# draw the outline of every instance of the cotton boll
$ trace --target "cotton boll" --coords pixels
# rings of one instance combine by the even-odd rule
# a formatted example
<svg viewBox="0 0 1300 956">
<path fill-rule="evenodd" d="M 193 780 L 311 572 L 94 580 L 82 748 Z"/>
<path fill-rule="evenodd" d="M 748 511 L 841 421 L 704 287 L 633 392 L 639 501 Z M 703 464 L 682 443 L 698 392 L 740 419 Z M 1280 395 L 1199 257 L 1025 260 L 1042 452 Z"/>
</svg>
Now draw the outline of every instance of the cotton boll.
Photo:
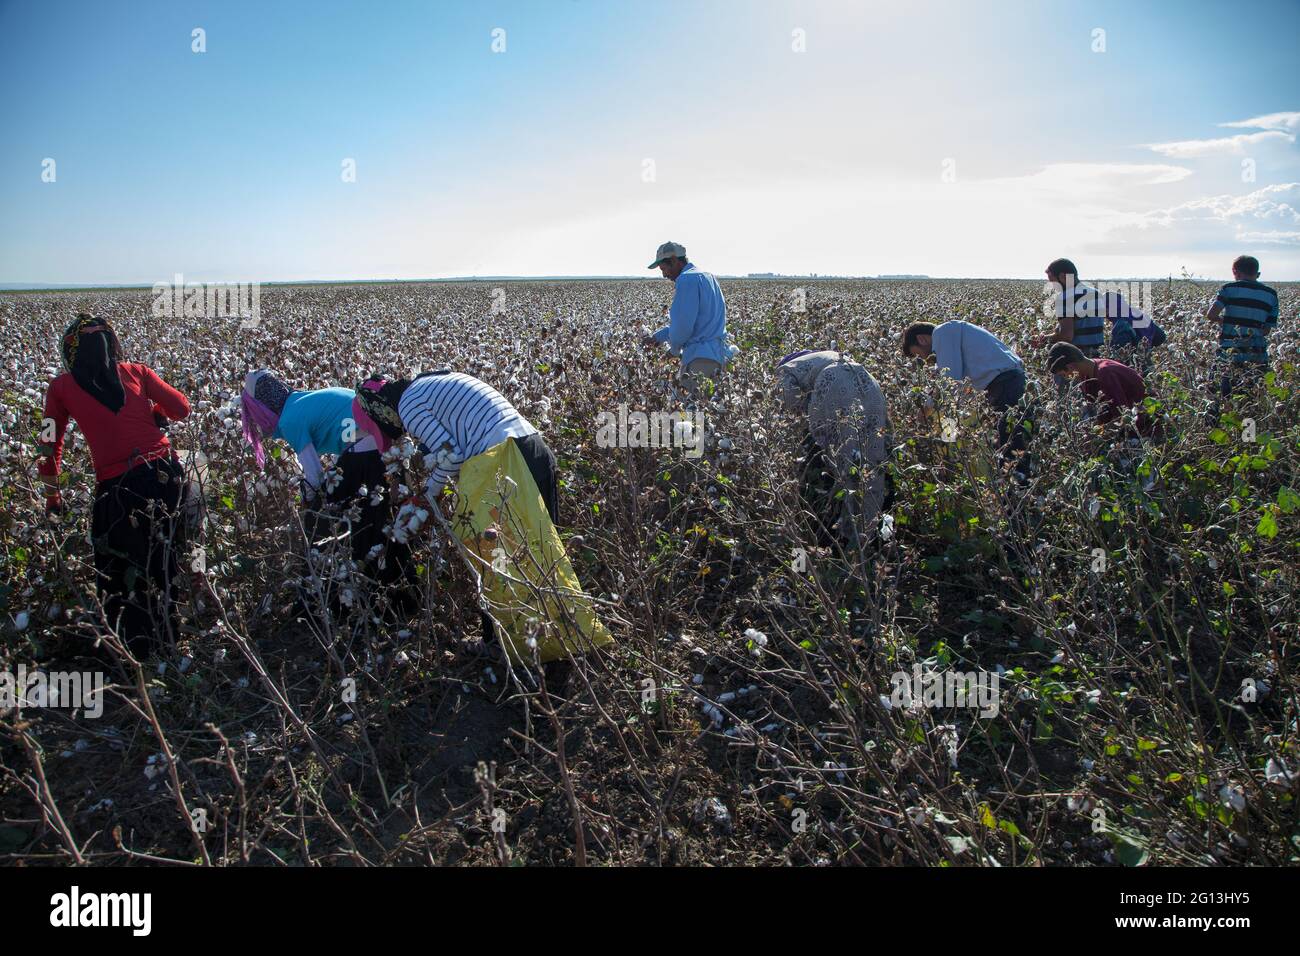
<svg viewBox="0 0 1300 956">
<path fill-rule="evenodd" d="M 1270 757 L 1267 762 L 1265 769 L 1265 778 L 1267 783 L 1271 785 L 1286 788 L 1291 787 L 1296 780 L 1296 775 L 1291 771 L 1278 758 Z"/>
<path fill-rule="evenodd" d="M 1218 792 L 1219 799 L 1222 804 L 1235 812 L 1241 812 L 1246 808 L 1247 802 L 1243 791 L 1238 787 L 1224 784 Z"/>
</svg>

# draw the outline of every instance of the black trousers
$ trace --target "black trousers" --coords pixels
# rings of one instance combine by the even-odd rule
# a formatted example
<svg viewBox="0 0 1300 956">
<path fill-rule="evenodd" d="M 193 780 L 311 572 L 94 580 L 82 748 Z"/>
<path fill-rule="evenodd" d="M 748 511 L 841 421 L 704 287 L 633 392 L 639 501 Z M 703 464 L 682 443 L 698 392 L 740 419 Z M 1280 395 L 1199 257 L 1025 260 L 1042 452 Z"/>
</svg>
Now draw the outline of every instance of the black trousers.
<svg viewBox="0 0 1300 956">
<path fill-rule="evenodd" d="M 182 508 L 185 477 L 180 463 L 167 457 L 139 464 L 120 476 L 97 485 L 91 524 L 97 591 L 109 624 L 117 629 L 133 655 L 140 658 L 152 650 L 161 650 L 176 639 L 180 625 L 175 612 L 176 583 L 181 572 L 180 557 L 185 545 L 185 528 Z"/>
<path fill-rule="evenodd" d="M 558 524 L 558 513 L 556 463 L 554 456 L 539 432 L 523 438 L 515 438 L 514 440 L 541 494 L 548 513 L 553 523 Z"/>
<path fill-rule="evenodd" d="M 364 486 L 368 493 L 360 508 L 360 519 L 351 525 L 350 546 L 352 559 L 372 577 L 382 583 L 393 583 L 412 573 L 409 545 L 389 540 L 382 529 L 392 521 L 394 515 L 393 498 L 380 451 L 374 450 L 365 452 L 345 451 L 337 458 L 342 481 L 325 497 L 330 503 L 346 507 Z M 378 568 L 378 559 L 368 557 L 376 544 L 386 549 L 383 569 Z M 371 504 L 375 489 L 382 490 L 381 501 Z"/>
<path fill-rule="evenodd" d="M 999 444 L 1005 456 L 1012 458 L 1026 450 L 1028 441 L 1025 423 L 1028 419 L 1027 413 L 1012 411 L 1019 403 L 1024 394 L 1026 383 L 1025 372 L 1021 369 L 1011 369 L 996 376 L 987 387 L 986 392 L 989 403 L 1000 415 L 998 428 Z"/>
<path fill-rule="evenodd" d="M 832 545 L 838 538 L 840 501 L 836 496 L 842 489 L 831 462 L 827 457 L 824 450 L 808 431 L 802 439 L 802 463 L 799 476 L 800 493 L 803 503 L 813 516 L 813 530 L 817 545 L 823 547 Z M 881 506 L 882 515 L 890 511 L 895 498 L 895 484 L 892 471 L 885 469 L 885 494 Z"/>
</svg>

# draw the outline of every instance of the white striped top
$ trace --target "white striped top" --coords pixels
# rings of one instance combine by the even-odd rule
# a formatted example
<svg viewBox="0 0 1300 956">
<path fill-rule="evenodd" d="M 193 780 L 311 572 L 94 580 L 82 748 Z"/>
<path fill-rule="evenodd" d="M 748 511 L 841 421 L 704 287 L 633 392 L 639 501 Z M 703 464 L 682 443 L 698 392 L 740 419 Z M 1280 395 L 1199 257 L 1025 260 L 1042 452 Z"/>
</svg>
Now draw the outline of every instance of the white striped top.
<svg viewBox="0 0 1300 956">
<path fill-rule="evenodd" d="M 430 375 L 417 379 L 408 386 L 399 402 L 398 413 L 406 430 L 425 445 L 435 468 L 425 487 L 430 498 L 436 498 L 447 482 L 455 477 L 465 461 L 494 447 L 511 437 L 521 438 L 538 432 L 495 388 L 463 372 Z"/>
</svg>

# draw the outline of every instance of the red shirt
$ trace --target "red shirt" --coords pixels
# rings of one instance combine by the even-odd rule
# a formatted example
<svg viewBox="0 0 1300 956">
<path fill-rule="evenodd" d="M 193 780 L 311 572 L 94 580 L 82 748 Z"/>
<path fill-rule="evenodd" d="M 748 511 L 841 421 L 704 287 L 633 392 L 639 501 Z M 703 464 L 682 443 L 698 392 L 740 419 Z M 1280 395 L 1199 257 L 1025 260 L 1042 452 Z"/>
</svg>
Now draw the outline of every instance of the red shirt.
<svg viewBox="0 0 1300 956">
<path fill-rule="evenodd" d="M 49 451 L 37 467 L 40 474 L 57 478 L 60 471 L 64 438 L 69 416 L 76 421 L 89 445 L 97 479 L 103 481 L 119 476 L 142 461 L 152 460 L 170 454 L 170 442 L 154 421 L 156 410 L 173 420 L 184 419 L 190 412 L 189 402 L 183 394 L 166 383 L 150 368 L 141 364 L 121 362 L 118 367 L 125 395 L 124 406 L 115 414 L 80 387 L 70 373 L 62 374 L 48 384 L 44 417 L 54 421 L 56 428 L 54 443 L 43 446 Z"/>
<path fill-rule="evenodd" d="M 1145 386 L 1142 376 L 1135 370 L 1121 363 L 1107 359 L 1095 359 L 1096 377 L 1084 381 L 1081 386 L 1082 391 L 1102 407 L 1097 420 L 1101 423 L 1107 423 L 1118 417 L 1120 408 L 1141 404 L 1145 398 Z M 1146 415 L 1140 411 L 1138 418 L 1139 431 L 1145 431 Z"/>
</svg>

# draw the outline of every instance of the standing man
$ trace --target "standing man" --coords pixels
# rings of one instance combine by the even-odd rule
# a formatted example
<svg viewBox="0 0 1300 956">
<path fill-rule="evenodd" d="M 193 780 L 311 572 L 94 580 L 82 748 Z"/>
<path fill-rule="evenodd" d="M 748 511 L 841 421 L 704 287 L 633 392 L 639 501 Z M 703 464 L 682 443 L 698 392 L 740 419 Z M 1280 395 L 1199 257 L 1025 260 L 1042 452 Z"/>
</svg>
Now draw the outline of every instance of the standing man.
<svg viewBox="0 0 1300 956">
<path fill-rule="evenodd" d="M 1237 385 L 1252 383 L 1268 371 L 1267 335 L 1276 325 L 1279 312 L 1277 291 L 1257 281 L 1261 267 L 1255 257 L 1242 255 L 1231 264 L 1234 281 L 1222 286 L 1206 318 L 1221 325 L 1219 348 L 1216 360 L 1224 372 L 1219 391 L 1225 396 L 1230 395 Z"/>
<path fill-rule="evenodd" d="M 681 357 L 683 385 L 690 396 L 696 395 L 703 379 L 717 380 L 725 364 L 738 350 L 728 342 L 726 330 L 726 304 L 718 283 L 712 274 L 701 271 L 687 260 L 685 246 L 670 241 L 660 245 L 649 269 L 659 268 L 663 276 L 675 283 L 674 297 L 669 312 L 669 325 L 656 331 L 645 342 L 668 343 L 671 354 Z"/>
<path fill-rule="evenodd" d="M 1060 342 L 1072 343 L 1089 358 L 1099 358 L 1106 343 L 1106 323 L 1111 322 L 1111 347 L 1117 349 L 1139 345 L 1144 338 L 1149 346 L 1161 344 L 1163 332 L 1159 333 L 1160 341 L 1153 340 L 1157 331 L 1144 313 L 1130 305 L 1118 291 L 1110 290 L 1104 293 L 1079 281 L 1077 268 L 1071 260 L 1060 257 L 1046 267 L 1047 280 L 1058 288 L 1054 303 L 1054 314 L 1057 320 L 1057 329 L 1049 336 L 1040 336 L 1036 342 L 1040 347 Z M 1135 330 L 1135 322 L 1142 331 Z"/>
<path fill-rule="evenodd" d="M 984 390 L 991 406 L 1001 414 L 998 427 L 999 443 L 1007 456 L 1024 452 L 1027 444 L 1026 422 L 1018 422 L 1012 435 L 1008 413 L 1023 397 L 1026 381 L 1023 363 L 1011 348 L 985 329 L 964 321 L 954 320 L 935 326 L 929 323 L 915 323 L 904 330 L 903 351 L 906 356 L 933 361 L 942 373 L 956 380 L 969 380 L 974 387 Z"/>
</svg>

